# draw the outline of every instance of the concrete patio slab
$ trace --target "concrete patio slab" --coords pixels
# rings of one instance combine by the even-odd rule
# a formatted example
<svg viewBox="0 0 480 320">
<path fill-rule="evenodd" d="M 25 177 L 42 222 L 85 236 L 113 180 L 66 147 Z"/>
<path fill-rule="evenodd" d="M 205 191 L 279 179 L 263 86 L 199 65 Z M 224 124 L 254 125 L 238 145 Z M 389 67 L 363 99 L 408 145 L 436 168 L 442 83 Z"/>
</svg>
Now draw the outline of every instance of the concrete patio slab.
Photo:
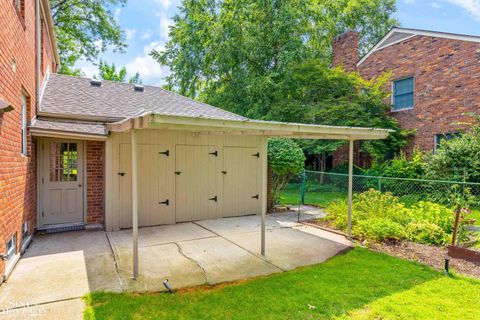
<svg viewBox="0 0 480 320">
<path fill-rule="evenodd" d="M 202 239 L 178 243 L 184 255 L 189 257 L 198 263 L 204 271 L 209 284 L 214 284 L 232 281 L 274 273 L 282 271 L 278 268 L 221 237 Z"/>
<path fill-rule="evenodd" d="M 174 243 L 161 245 L 144 247 L 139 247 L 139 276 L 136 281 L 132 279 L 132 250 L 123 248 L 116 250 L 117 260 L 119 271 L 125 290 L 130 291 L 144 291 L 153 292 L 166 290 L 162 282 L 167 279 L 175 289 L 185 287 L 200 285 L 206 283 L 206 276 L 203 270 L 196 262 L 182 254 L 180 247 Z"/>
<path fill-rule="evenodd" d="M 81 298 L 76 299 L 60 301 L 37 305 L 32 305 L 22 308 L 3 310 L 0 314 L 0 320 L 17 320 L 24 319 L 47 320 L 79 320 L 83 319 L 83 311 L 85 307 L 85 304 Z"/>
<path fill-rule="evenodd" d="M 189 240 L 215 236 L 216 235 L 193 223 L 185 222 L 187 223 L 180 223 L 173 225 L 168 225 L 139 228 L 139 246 L 144 247 Z M 107 233 L 108 237 L 113 245 L 118 248 L 127 248 L 132 246 L 132 230 L 120 230 L 122 231 L 109 232 Z"/>
<path fill-rule="evenodd" d="M 10 307 L 12 302 L 25 301 L 31 304 L 35 304 L 81 297 L 91 291 L 98 290 L 121 291 L 121 287 L 119 282 L 114 260 L 104 232 L 73 232 L 51 235 L 37 236 L 15 268 L 14 273 L 0 288 L 0 310 Z"/>
<path fill-rule="evenodd" d="M 266 231 L 266 259 L 276 266 L 284 270 L 291 270 L 301 266 L 305 266 L 322 262 L 335 255 L 351 247 L 345 244 L 336 242 L 313 234 L 302 229 L 282 228 L 280 229 L 272 229 Z M 251 233 L 233 234 L 225 237 L 249 251 L 259 255 L 260 247 L 259 241 L 260 237 L 260 231 Z"/>
</svg>

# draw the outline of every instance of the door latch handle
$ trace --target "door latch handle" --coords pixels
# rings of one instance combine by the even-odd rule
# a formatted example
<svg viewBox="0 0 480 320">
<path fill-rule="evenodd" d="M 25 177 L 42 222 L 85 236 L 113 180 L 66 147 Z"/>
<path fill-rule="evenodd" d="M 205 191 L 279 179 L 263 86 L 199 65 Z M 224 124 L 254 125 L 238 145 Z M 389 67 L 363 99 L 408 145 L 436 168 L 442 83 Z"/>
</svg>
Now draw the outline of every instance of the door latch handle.
<svg viewBox="0 0 480 320">
<path fill-rule="evenodd" d="M 169 206 L 169 199 L 166 200 L 162 202 L 159 202 L 159 204 L 163 204 L 164 205 Z"/>
<path fill-rule="evenodd" d="M 215 197 L 211 198 L 209 198 L 209 200 L 217 202 L 218 199 L 216 195 Z"/>
<path fill-rule="evenodd" d="M 164 155 L 168 157 L 169 155 L 169 150 L 165 150 L 167 151 L 159 152 L 159 154 Z"/>
<path fill-rule="evenodd" d="M 259 199 L 259 195 L 257 194 L 251 197 L 251 198 L 259 200 L 257 199 Z"/>
<path fill-rule="evenodd" d="M 123 176 L 127 173 L 123 172 L 118 172 L 117 174 L 120 176 Z"/>
<path fill-rule="evenodd" d="M 176 176 L 177 175 L 179 175 L 183 172 L 179 171 L 175 171 Z"/>
</svg>

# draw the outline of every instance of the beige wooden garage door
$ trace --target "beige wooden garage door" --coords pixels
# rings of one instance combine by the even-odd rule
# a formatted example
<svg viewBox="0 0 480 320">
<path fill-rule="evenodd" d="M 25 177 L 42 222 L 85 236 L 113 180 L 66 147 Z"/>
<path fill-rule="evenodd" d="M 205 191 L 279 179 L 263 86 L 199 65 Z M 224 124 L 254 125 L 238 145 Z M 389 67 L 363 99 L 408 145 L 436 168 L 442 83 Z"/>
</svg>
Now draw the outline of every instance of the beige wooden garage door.
<svg viewBox="0 0 480 320">
<path fill-rule="evenodd" d="M 260 164 L 259 152 L 257 148 L 237 147 L 223 147 L 223 216 L 237 216 L 251 214 L 256 214 L 260 212 L 260 202 L 258 168 Z"/>
<path fill-rule="evenodd" d="M 175 223 L 174 213 L 174 190 L 173 163 L 172 155 L 165 145 L 143 144 L 138 144 L 138 173 L 139 219 L 139 226 L 150 226 L 164 224 L 171 224 Z M 131 144 L 120 144 L 120 189 L 120 228 L 128 228 L 132 226 L 131 181 Z"/>
<path fill-rule="evenodd" d="M 218 169 L 219 152 L 216 147 L 211 146 L 176 145 L 175 170 L 176 218 L 176 222 L 191 221 L 206 219 L 213 219 L 219 217 L 218 204 L 221 199 L 219 182 L 221 178 L 221 173 Z"/>
</svg>

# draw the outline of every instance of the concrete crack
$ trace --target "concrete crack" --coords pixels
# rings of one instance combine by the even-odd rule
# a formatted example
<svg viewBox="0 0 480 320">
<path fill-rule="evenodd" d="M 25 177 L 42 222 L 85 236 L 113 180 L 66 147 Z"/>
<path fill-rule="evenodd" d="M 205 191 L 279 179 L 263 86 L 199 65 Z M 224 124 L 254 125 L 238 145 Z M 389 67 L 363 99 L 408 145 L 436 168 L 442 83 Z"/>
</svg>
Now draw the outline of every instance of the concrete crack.
<svg viewBox="0 0 480 320">
<path fill-rule="evenodd" d="M 116 256 L 114 249 L 109 237 L 108 238 L 108 233 L 105 232 L 105 235 L 110 248 L 114 263 L 115 271 L 121 288 L 124 289 L 124 284 L 122 280 L 120 275 L 120 271 Z"/>
<path fill-rule="evenodd" d="M 203 274 L 205 279 L 205 283 L 207 284 L 211 284 L 208 281 L 207 273 L 203 266 L 198 262 L 192 258 L 186 255 L 183 251 L 181 247 L 178 243 L 174 242 L 174 243 L 177 247 L 179 253 L 187 259 L 191 261 L 197 265 L 199 267 Z"/>
</svg>

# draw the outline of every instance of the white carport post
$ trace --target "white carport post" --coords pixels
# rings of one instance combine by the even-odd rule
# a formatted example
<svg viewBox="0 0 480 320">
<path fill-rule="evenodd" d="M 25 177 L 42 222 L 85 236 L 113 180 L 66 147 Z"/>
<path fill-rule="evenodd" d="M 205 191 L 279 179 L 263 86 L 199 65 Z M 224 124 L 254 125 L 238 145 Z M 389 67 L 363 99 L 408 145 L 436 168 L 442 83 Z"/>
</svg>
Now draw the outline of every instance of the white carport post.
<svg viewBox="0 0 480 320">
<path fill-rule="evenodd" d="M 261 153 L 262 155 L 261 162 L 262 160 L 261 169 L 261 227 L 261 255 L 265 257 L 265 227 L 266 221 L 267 201 L 267 195 L 268 191 L 267 184 L 268 160 L 268 138 L 262 136 L 262 145 L 261 143 L 263 149 Z"/>
<path fill-rule="evenodd" d="M 349 155 L 348 176 L 348 233 L 348 239 L 351 240 L 352 215 L 352 205 L 353 183 L 353 156 L 354 144 L 354 140 L 350 138 L 349 143 Z"/>
<path fill-rule="evenodd" d="M 132 278 L 137 280 L 138 274 L 138 168 L 137 141 L 137 137 L 136 130 L 132 128 L 131 135 L 131 152 L 132 160 L 131 158 L 132 170 L 132 227 L 133 249 L 133 263 Z"/>
</svg>

